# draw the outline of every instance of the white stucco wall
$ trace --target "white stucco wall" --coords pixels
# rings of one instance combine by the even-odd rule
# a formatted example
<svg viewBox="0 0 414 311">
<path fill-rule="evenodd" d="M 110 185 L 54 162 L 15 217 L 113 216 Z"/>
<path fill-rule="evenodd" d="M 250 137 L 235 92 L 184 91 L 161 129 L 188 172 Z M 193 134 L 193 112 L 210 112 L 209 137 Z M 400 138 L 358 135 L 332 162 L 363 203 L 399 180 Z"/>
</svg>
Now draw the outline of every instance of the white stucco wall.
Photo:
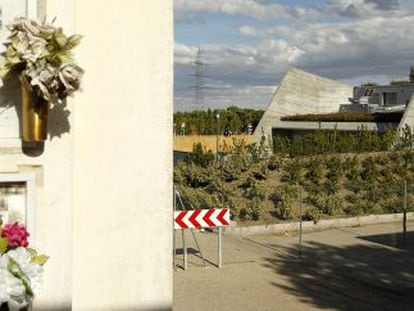
<svg viewBox="0 0 414 311">
<path fill-rule="evenodd" d="M 35 300 L 35 310 L 169 310 L 172 305 L 172 165 L 172 94 L 173 41 L 172 0 L 83 1 L 79 0 L 28 0 L 40 16 L 56 17 L 56 23 L 64 28 L 67 33 L 77 32 L 86 36 L 77 52 L 77 61 L 86 70 L 83 92 L 70 99 L 63 111 L 55 110 L 50 113 L 49 139 L 45 142 L 44 149 L 38 146 L 25 146 L 24 151 L 20 140 L 18 119 L 20 99 L 18 89 L 12 85 L 0 96 L 0 102 L 8 101 L 7 113 L 0 114 L 0 174 L 33 174 L 36 178 L 36 195 L 33 246 L 50 256 L 45 272 L 44 288 Z"/>
<path fill-rule="evenodd" d="M 172 305 L 172 103 L 173 34 L 172 0 L 118 0 L 92 1 L 76 0 L 76 31 L 86 36 L 77 53 L 79 62 L 85 68 L 84 91 L 75 98 L 74 155 L 74 236 L 73 309 L 89 311 L 98 310 L 170 310 Z"/>
</svg>

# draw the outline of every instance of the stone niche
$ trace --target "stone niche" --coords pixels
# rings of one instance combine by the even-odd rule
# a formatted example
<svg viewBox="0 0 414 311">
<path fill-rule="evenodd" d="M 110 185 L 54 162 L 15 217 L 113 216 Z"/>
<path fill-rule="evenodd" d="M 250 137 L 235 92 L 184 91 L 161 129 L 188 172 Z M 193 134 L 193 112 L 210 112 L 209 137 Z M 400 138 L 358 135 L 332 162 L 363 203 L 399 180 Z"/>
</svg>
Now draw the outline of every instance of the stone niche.
<svg viewBox="0 0 414 311">
<path fill-rule="evenodd" d="M 17 222 L 25 224 L 30 231 L 34 233 L 34 226 L 35 192 L 36 194 L 35 185 L 35 174 L 29 174 L 20 173 L 16 174 L 11 174 L 0 174 L 0 217 L 3 223 Z"/>
</svg>

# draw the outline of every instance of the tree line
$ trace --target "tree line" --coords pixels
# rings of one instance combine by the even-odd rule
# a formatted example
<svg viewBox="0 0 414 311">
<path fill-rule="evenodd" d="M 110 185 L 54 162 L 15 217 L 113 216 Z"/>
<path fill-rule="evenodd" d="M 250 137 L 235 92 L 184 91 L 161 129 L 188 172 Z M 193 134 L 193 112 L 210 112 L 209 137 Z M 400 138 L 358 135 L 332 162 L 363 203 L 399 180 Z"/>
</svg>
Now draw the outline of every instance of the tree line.
<svg viewBox="0 0 414 311">
<path fill-rule="evenodd" d="M 228 130 L 233 134 L 239 134 L 248 133 L 250 127 L 253 132 L 263 115 L 264 111 L 262 110 L 247 109 L 235 107 L 230 107 L 226 109 L 215 109 L 199 110 L 188 112 L 176 112 L 174 115 L 174 130 L 176 135 L 189 135 L 193 134 L 206 135 L 213 135 L 219 133 L 221 134 Z M 219 118 L 216 117 L 218 113 Z"/>
</svg>

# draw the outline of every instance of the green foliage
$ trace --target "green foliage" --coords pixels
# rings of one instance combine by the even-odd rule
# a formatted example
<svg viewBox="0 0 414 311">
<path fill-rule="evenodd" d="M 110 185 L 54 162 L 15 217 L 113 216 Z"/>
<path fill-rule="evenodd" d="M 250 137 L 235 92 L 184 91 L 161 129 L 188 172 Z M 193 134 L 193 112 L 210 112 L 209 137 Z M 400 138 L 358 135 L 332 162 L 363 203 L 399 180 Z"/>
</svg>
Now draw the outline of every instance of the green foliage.
<svg viewBox="0 0 414 311">
<path fill-rule="evenodd" d="M 283 168 L 284 173 L 281 179 L 282 182 L 286 182 L 290 184 L 294 184 L 299 183 L 303 181 L 303 165 L 301 161 L 299 159 L 295 158 L 294 160 L 287 162 Z"/>
<path fill-rule="evenodd" d="M 249 202 L 245 208 L 241 209 L 239 214 L 239 218 L 243 220 L 251 220 L 255 221 L 259 220 L 262 214 L 262 202 L 259 198 L 255 198 L 250 201 Z"/>
<path fill-rule="evenodd" d="M 274 137 L 274 154 L 289 155 L 293 157 L 319 155 L 337 153 L 344 153 L 355 152 L 357 153 L 375 151 L 386 151 L 396 146 L 394 143 L 397 136 L 397 132 L 391 128 L 384 133 L 379 133 L 369 130 L 365 127 L 361 127 L 359 130 L 354 132 L 340 131 L 336 129 L 330 130 L 326 130 L 308 131 L 304 133 L 292 134 L 283 134 L 283 130 Z M 405 148 L 409 145 L 407 142 L 408 138 L 400 145 Z"/>
<path fill-rule="evenodd" d="M 404 180 L 408 181 L 408 210 L 414 210 L 414 152 L 408 150 L 387 152 L 351 155 L 329 155 L 306 157 L 285 157 L 281 155 L 266 156 L 265 149 L 258 144 L 250 146 L 239 140 L 234 140 L 232 145 L 227 146 L 221 158 L 217 161 L 201 146 L 194 146 L 195 155 L 187 161 L 182 161 L 175 167 L 174 182 L 178 186 L 188 208 L 229 207 L 232 211 L 232 217 L 238 217 L 243 220 L 258 220 L 272 215 L 278 220 L 294 219 L 298 214 L 298 186 L 302 186 L 305 190 L 303 203 L 304 211 L 303 219 L 317 221 L 326 216 L 361 215 L 402 212 L 404 204 Z M 329 143 L 323 147 L 329 149 Z M 269 196 L 270 189 L 275 189 Z"/>
<path fill-rule="evenodd" d="M 413 130 L 410 126 L 406 125 L 402 128 L 397 145 L 401 148 L 411 150 L 413 149 L 414 141 L 414 134 Z"/>
<path fill-rule="evenodd" d="M 402 117 L 402 112 L 390 113 L 356 113 L 338 112 L 340 113 L 318 114 L 308 114 L 302 115 L 286 116 L 281 118 L 282 121 L 300 121 L 323 122 L 380 122 L 399 123 Z"/>
<path fill-rule="evenodd" d="M 343 202 L 341 198 L 329 195 L 323 194 L 323 193 L 316 196 L 310 197 L 308 199 L 311 204 L 318 209 L 321 213 L 331 216 L 336 214 L 340 211 L 341 211 L 343 206 Z"/>
<path fill-rule="evenodd" d="M 274 171 L 279 171 L 282 165 L 282 161 L 281 157 L 280 157 L 276 155 L 273 155 L 269 158 L 267 166 L 269 170 Z"/>
<path fill-rule="evenodd" d="M 323 168 L 321 160 L 318 158 L 311 158 L 305 165 L 306 170 L 307 168 L 307 172 L 305 174 L 305 179 L 310 182 L 314 184 L 319 184 L 322 178 L 323 174 Z"/>
<path fill-rule="evenodd" d="M 306 209 L 305 213 L 302 218 L 305 221 L 312 221 L 315 223 L 319 221 L 322 217 L 322 213 L 321 212 L 318 208 L 314 207 L 313 207 Z"/>
<path fill-rule="evenodd" d="M 8 247 L 8 240 L 9 239 L 0 237 L 0 255 L 4 253 L 4 251 L 5 253 Z"/>
<path fill-rule="evenodd" d="M 370 204 L 368 203 L 359 196 L 355 194 L 351 194 L 347 196 L 346 195 L 346 200 L 349 204 L 344 208 L 345 213 L 352 216 L 361 216 L 365 214 L 369 210 L 369 206 Z"/>
<path fill-rule="evenodd" d="M 265 111 L 261 110 L 246 109 L 235 107 L 230 107 L 223 110 L 200 110 L 188 112 L 180 112 L 174 113 L 174 121 L 176 134 L 180 134 L 181 124 L 185 123 L 186 127 L 186 134 L 190 134 L 213 135 L 218 133 L 222 134 L 225 130 L 229 130 L 234 134 L 246 133 L 249 124 L 251 124 L 255 129 Z M 220 119 L 217 123 L 216 114 L 220 113 Z"/>
<path fill-rule="evenodd" d="M 185 185 L 194 188 L 204 187 L 210 184 L 212 179 L 215 175 L 215 171 L 213 167 L 204 168 L 193 163 L 180 162 L 175 168 L 174 177 L 174 183 L 178 185 Z"/>
<path fill-rule="evenodd" d="M 283 220 L 288 220 L 293 218 L 293 210 L 295 201 L 298 197 L 298 188 L 293 186 L 286 185 L 277 188 L 271 195 L 270 198 L 274 205 L 274 209 L 273 214 L 276 218 Z"/>
<path fill-rule="evenodd" d="M 193 151 L 191 156 L 190 157 L 190 161 L 196 165 L 206 168 L 213 164 L 215 157 L 214 153 L 210 150 L 208 150 L 200 143 L 193 145 Z"/>
<path fill-rule="evenodd" d="M 266 186 L 262 183 L 257 182 L 257 181 L 252 178 L 248 178 L 248 179 L 246 183 L 249 186 L 245 188 L 245 197 L 250 199 L 254 199 L 256 198 L 262 201 L 264 201 L 267 197 L 269 192 Z"/>
<path fill-rule="evenodd" d="M 340 158 L 336 157 L 331 157 L 325 160 L 326 172 L 326 179 L 327 179 L 323 186 L 326 193 L 330 195 L 334 194 L 339 190 L 340 186 L 339 184 L 340 178 L 343 172 L 342 167 L 342 162 Z"/>
<path fill-rule="evenodd" d="M 253 176 L 258 180 L 266 180 L 268 176 L 268 164 L 265 162 L 258 164 L 254 167 L 253 166 L 252 172 Z"/>
</svg>

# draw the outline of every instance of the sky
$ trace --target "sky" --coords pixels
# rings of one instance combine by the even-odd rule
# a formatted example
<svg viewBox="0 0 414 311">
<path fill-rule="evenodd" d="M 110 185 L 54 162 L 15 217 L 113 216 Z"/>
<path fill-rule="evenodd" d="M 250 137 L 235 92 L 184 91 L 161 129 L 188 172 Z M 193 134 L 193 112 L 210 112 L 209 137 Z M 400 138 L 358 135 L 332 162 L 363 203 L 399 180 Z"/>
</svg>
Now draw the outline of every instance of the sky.
<svg viewBox="0 0 414 311">
<path fill-rule="evenodd" d="M 204 108 L 222 108 L 233 106 L 257 109 L 267 109 L 276 86 L 289 68 L 296 67 L 320 75 L 354 85 L 369 82 L 385 84 L 395 80 L 407 79 L 411 65 L 414 65 L 414 0 L 174 0 L 175 45 L 174 50 L 174 111 L 188 111 L 198 107 L 194 107 L 195 57 L 200 46 L 203 56 L 205 77 L 203 94 L 204 100 Z"/>
</svg>

